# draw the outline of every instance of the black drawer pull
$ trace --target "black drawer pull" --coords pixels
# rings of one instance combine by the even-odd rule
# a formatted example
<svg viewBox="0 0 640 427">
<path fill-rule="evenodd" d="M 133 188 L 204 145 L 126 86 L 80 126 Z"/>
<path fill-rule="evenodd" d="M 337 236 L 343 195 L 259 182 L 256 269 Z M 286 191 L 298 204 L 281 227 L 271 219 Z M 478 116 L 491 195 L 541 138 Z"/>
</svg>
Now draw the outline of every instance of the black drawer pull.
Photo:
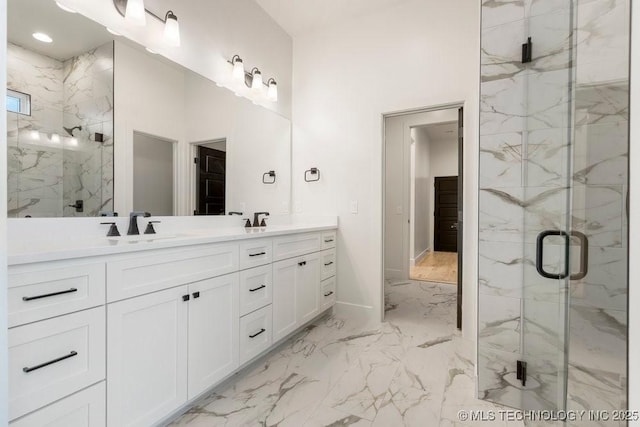
<svg viewBox="0 0 640 427">
<path fill-rule="evenodd" d="M 23 301 L 28 301 L 55 296 L 65 294 L 76 292 L 79 290 L 75 288 L 72 288 L 67 290 L 63 291 L 56 292 L 28 297 L 22 297 Z"/>
<path fill-rule="evenodd" d="M 324 266 L 329 266 L 335 263 L 333 262 L 328 262 L 330 263 L 325 263 Z"/>
<path fill-rule="evenodd" d="M 267 285 L 262 285 L 258 287 L 253 289 L 249 289 L 249 292 L 254 292 L 267 287 L 265 286 Z"/>
<path fill-rule="evenodd" d="M 260 328 L 262 329 L 258 332 L 252 335 L 248 335 L 250 336 L 248 337 L 252 339 L 263 333 L 267 330 L 263 328 Z"/>
<path fill-rule="evenodd" d="M 187 294 L 182 296 L 182 300 L 185 302 L 190 300 L 190 295 Z"/>
<path fill-rule="evenodd" d="M 71 351 L 69 354 L 38 365 L 31 367 L 24 367 L 23 370 L 26 373 L 28 373 L 39 369 L 59 362 L 68 359 L 77 355 L 78 353 L 75 351 Z"/>
<path fill-rule="evenodd" d="M 324 242 L 326 243 L 330 243 L 334 241 L 334 239 L 325 239 Z"/>
<path fill-rule="evenodd" d="M 200 297 L 200 293 L 199 291 L 197 292 L 193 292 L 192 297 L 193 295 L 194 300 L 195 299 Z"/>
<path fill-rule="evenodd" d="M 328 293 L 324 294 L 325 298 L 326 297 L 330 296 L 335 292 L 331 291 Z"/>
<path fill-rule="evenodd" d="M 303 266 L 306 265 L 306 261 L 303 261 L 298 263 L 299 266 Z"/>
<path fill-rule="evenodd" d="M 259 252 L 261 253 L 249 254 L 250 257 L 252 257 L 266 255 L 266 252 Z"/>
</svg>

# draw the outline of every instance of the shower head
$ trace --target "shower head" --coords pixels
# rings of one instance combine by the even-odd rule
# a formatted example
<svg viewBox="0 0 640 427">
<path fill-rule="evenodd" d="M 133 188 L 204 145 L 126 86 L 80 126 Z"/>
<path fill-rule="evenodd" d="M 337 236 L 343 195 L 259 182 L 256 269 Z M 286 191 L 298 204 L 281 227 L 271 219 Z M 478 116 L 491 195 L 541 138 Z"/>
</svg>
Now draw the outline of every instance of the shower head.
<svg viewBox="0 0 640 427">
<path fill-rule="evenodd" d="M 80 130 L 82 130 L 82 126 L 76 126 L 71 128 L 63 127 L 63 128 L 69 135 L 73 137 L 73 131 L 77 129 Z"/>
</svg>

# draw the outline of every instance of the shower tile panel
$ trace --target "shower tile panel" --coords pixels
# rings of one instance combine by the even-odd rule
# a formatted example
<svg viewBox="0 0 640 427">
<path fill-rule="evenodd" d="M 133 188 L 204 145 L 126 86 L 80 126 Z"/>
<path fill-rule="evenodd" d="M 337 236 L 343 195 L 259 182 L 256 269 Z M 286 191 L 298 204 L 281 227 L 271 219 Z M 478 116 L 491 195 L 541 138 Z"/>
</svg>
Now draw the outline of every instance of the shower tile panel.
<svg viewBox="0 0 640 427">
<path fill-rule="evenodd" d="M 589 251 L 589 273 L 585 278 L 571 283 L 571 304 L 575 306 L 582 306 L 591 308 L 626 312 L 628 295 L 627 282 L 627 270 L 626 249 L 590 246 Z"/>
<path fill-rule="evenodd" d="M 526 64 L 522 64 L 522 52 L 520 39 L 523 43 L 526 39 L 525 22 L 523 18 L 521 20 L 510 22 L 496 26 L 485 28 L 482 32 L 483 47 L 481 50 L 481 81 L 486 82 L 503 79 L 512 78 L 522 73 L 528 71 Z"/>
<path fill-rule="evenodd" d="M 524 307 L 523 312 L 523 323 L 524 347 L 522 351 L 527 357 L 526 361 L 537 360 L 539 359 L 560 362 L 559 355 L 564 354 L 565 332 L 565 325 L 564 302 L 553 302 L 541 301 L 533 299 L 525 298 L 523 302 Z"/>
<path fill-rule="evenodd" d="M 575 132 L 574 167 L 573 180 L 579 183 L 592 185 L 597 184 L 612 184 L 622 185 L 627 182 L 628 152 L 628 121 L 622 121 L 615 123 L 611 123 L 577 126 Z"/>
<path fill-rule="evenodd" d="M 524 221 L 523 212 L 523 191 L 522 187 L 512 187 L 508 188 L 481 188 L 479 196 L 479 236 L 481 241 L 502 242 L 511 242 L 516 243 L 522 241 L 522 237 Z"/>
<path fill-rule="evenodd" d="M 629 86 L 627 82 L 620 82 L 589 86 L 587 85 L 578 85 L 576 89 L 575 100 L 575 120 L 576 126 L 594 124 L 615 123 L 617 124 L 629 120 Z"/>
<path fill-rule="evenodd" d="M 521 306 L 520 299 L 489 295 L 481 293 L 479 297 L 480 304 L 479 315 L 479 329 L 478 333 L 483 347 L 491 348 L 503 351 L 518 353 L 521 351 L 519 338 L 521 325 Z"/>
<path fill-rule="evenodd" d="M 516 298 L 521 298 L 523 294 L 522 284 L 523 270 L 527 261 L 523 258 L 522 243 L 512 243 L 479 241 L 479 294 Z"/>
<path fill-rule="evenodd" d="M 572 192 L 573 203 L 572 216 L 572 229 L 583 233 L 589 238 L 589 244 L 593 246 L 619 248 L 623 246 L 623 235 L 626 231 L 623 221 L 624 207 L 626 195 L 622 185 L 594 186 L 575 185 Z"/>
<path fill-rule="evenodd" d="M 522 168 L 525 168 L 523 173 L 525 178 L 523 185 L 537 187 L 562 187 L 567 186 L 568 172 L 567 174 L 569 128 L 552 128 L 550 129 L 543 129 L 527 132 L 526 157 L 523 164 L 518 165 Z"/>
<path fill-rule="evenodd" d="M 522 147 L 522 134 L 518 132 L 504 134 L 488 135 L 483 140 L 483 145 L 480 150 L 480 162 L 488 166 L 480 171 L 480 188 L 507 187 L 520 187 L 522 184 L 522 160 L 523 156 Z"/>
<path fill-rule="evenodd" d="M 482 28 L 488 28 L 507 23 L 524 19 L 525 15 L 525 0 L 482 0 Z"/>
</svg>

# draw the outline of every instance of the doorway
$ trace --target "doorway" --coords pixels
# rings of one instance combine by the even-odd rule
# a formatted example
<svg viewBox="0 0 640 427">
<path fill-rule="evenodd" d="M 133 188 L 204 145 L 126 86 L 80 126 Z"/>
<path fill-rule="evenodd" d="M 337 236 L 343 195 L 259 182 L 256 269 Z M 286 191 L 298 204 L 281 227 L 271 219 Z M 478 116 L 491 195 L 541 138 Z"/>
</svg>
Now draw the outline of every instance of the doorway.
<svg viewBox="0 0 640 427">
<path fill-rule="evenodd" d="M 195 201 L 194 215 L 225 215 L 226 211 L 226 159 L 227 155 L 226 151 L 226 139 L 203 142 L 195 144 L 195 155 L 194 159 L 195 169 L 195 193 L 194 197 Z"/>
<path fill-rule="evenodd" d="M 148 211 L 155 216 L 170 216 L 175 215 L 175 158 L 176 142 L 160 137 L 134 131 L 133 142 L 133 211 Z"/>
<path fill-rule="evenodd" d="M 385 138 L 384 227 L 384 261 L 385 287 L 403 284 L 416 285 L 427 282 L 457 286 L 457 326 L 461 328 L 462 274 L 462 214 L 463 202 L 462 150 L 463 116 L 462 107 L 446 108 L 399 114 L 385 117 Z"/>
</svg>

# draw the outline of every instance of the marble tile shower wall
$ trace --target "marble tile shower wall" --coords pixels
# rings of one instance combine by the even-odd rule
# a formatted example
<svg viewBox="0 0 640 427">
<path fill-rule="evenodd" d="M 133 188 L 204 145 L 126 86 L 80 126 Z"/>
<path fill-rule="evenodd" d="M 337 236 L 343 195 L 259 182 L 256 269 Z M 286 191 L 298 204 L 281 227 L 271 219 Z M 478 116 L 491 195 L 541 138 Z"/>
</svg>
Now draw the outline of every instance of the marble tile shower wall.
<svg viewBox="0 0 640 427">
<path fill-rule="evenodd" d="M 8 217 L 22 217 L 29 215 L 35 217 L 94 216 L 101 210 L 111 210 L 113 194 L 113 44 L 109 43 L 96 49 L 62 62 L 12 44 L 8 44 L 8 88 L 31 95 L 31 116 L 8 112 Z M 84 213 L 77 213 L 66 205 L 73 204 L 77 200 L 84 200 Z M 82 130 L 74 130 L 75 141 L 71 141 L 63 127 L 71 128 L 81 124 Z M 94 142 L 95 132 L 104 134 L 104 143 Z"/>
<path fill-rule="evenodd" d="M 566 394 L 568 408 L 623 409 L 626 383 L 626 313 L 627 302 L 625 201 L 627 177 L 628 127 L 628 1 L 564 0 L 482 0 L 479 259 L 479 397 L 508 405 L 529 409 L 561 407 Z M 568 283 L 542 278 L 535 269 L 535 237 L 546 229 L 577 230 L 587 234 L 590 243 L 589 274 L 582 280 Z M 546 271 L 563 271 L 562 250 L 549 239 L 544 251 Z M 525 389 L 515 378 L 516 360 L 527 360 L 530 379 Z M 521 45 L 531 35 L 535 49 L 532 63 L 521 64 Z M 567 369 L 565 342 L 569 343 Z M 566 307 L 570 307 L 567 326 Z M 564 389 L 565 375 L 570 379 Z"/>
</svg>

